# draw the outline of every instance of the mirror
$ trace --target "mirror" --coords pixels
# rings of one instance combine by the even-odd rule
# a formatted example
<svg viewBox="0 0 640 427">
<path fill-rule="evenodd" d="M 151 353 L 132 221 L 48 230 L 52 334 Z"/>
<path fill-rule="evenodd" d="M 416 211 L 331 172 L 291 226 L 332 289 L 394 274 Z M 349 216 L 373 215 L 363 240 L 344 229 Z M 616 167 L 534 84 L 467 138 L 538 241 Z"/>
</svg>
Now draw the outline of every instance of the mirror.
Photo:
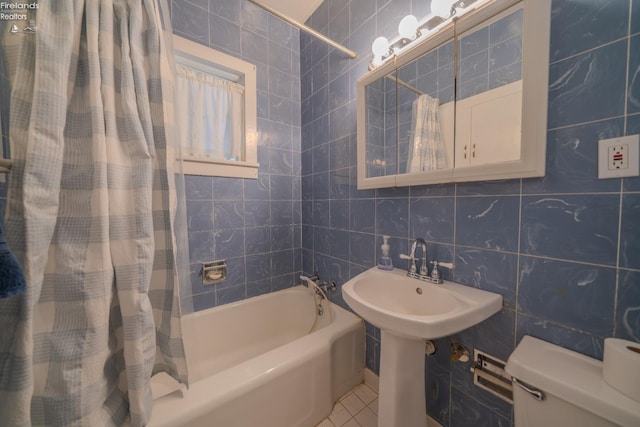
<svg viewBox="0 0 640 427">
<path fill-rule="evenodd" d="M 494 0 L 471 12 L 439 26 L 433 34 L 406 49 L 358 80 L 358 189 L 543 176 L 545 167 L 549 42 L 550 0 Z"/>
<path fill-rule="evenodd" d="M 398 138 L 399 166 L 396 173 L 401 174 L 450 169 L 454 166 L 455 94 L 455 74 L 454 69 L 456 62 L 454 58 L 455 47 L 453 41 L 448 41 L 399 68 L 396 81 L 398 96 Z"/>
<path fill-rule="evenodd" d="M 523 11 L 520 4 L 477 26 L 458 36 L 458 66 L 457 70 L 455 167 L 459 168 L 477 165 L 501 163 L 520 160 L 522 109 L 522 45 Z"/>
<path fill-rule="evenodd" d="M 395 136 L 396 124 L 396 85 L 393 84 L 396 73 L 393 69 L 390 74 L 386 75 L 366 86 L 366 118 L 367 122 L 366 131 L 366 177 L 378 177 L 396 174 L 396 146 L 397 140 Z"/>
</svg>

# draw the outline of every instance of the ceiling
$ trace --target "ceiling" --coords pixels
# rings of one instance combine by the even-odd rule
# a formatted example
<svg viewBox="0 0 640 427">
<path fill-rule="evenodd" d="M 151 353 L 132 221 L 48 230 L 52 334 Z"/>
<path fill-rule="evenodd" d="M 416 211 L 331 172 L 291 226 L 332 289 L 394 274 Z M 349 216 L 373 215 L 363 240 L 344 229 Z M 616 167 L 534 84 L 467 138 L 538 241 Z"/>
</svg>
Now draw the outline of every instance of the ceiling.
<svg viewBox="0 0 640 427">
<path fill-rule="evenodd" d="M 260 2 L 297 21 L 303 24 L 322 2 L 324 0 L 259 0 Z"/>
</svg>

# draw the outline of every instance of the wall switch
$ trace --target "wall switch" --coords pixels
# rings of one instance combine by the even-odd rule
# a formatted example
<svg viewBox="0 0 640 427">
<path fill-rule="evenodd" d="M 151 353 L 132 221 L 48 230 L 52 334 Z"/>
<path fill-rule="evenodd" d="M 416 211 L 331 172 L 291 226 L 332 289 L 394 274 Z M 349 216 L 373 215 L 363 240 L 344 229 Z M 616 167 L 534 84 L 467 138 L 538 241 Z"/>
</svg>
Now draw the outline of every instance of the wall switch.
<svg viewBox="0 0 640 427">
<path fill-rule="evenodd" d="M 622 137 L 599 140 L 598 153 L 598 179 L 640 176 L 640 163 L 639 149 L 640 143 L 640 135 L 633 135 Z"/>
</svg>

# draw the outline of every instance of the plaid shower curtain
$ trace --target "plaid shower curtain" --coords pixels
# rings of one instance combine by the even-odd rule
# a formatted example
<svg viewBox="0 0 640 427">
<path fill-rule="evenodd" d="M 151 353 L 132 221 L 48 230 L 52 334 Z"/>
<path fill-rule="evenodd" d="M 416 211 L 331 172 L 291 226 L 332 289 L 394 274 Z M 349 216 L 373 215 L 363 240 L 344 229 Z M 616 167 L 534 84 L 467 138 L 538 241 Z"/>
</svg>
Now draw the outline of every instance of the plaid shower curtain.
<svg viewBox="0 0 640 427">
<path fill-rule="evenodd" d="M 446 150 L 444 146 L 439 115 L 439 100 L 423 93 L 413 101 L 412 108 L 412 119 L 408 159 L 406 173 L 427 171 L 447 168 Z"/>
<path fill-rule="evenodd" d="M 120 425 L 130 416 L 132 426 L 144 426 L 150 417 L 152 401 L 149 379 L 155 372 L 165 371 L 184 384 L 187 379 L 181 332 L 178 282 L 175 266 L 175 240 L 171 229 L 176 207 L 173 168 L 173 88 L 170 47 L 167 41 L 166 13 L 157 0 L 73 0 L 39 2 L 36 34 L 3 35 L 7 44 L 18 44 L 15 63 L 8 66 L 12 85 L 10 120 L 10 139 L 13 164 L 7 201 L 5 226 L 8 242 L 24 268 L 28 283 L 27 294 L 0 300 L 0 424 L 10 426 L 47 425 L 101 426 Z"/>
</svg>

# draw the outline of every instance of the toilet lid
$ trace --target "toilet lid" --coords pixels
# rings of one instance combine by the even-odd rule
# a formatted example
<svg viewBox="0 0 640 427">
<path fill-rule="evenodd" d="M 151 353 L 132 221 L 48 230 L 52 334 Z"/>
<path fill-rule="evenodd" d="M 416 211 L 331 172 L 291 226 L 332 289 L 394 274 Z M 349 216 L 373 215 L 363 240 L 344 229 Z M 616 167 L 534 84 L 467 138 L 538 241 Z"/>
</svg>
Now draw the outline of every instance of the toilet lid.
<svg viewBox="0 0 640 427">
<path fill-rule="evenodd" d="M 625 426 L 640 426 L 640 403 L 633 400 L 611 387 L 602 378 L 602 362 L 584 355 L 550 343 L 525 335 L 509 358 L 505 370 L 512 376 L 540 390 L 613 422 Z"/>
</svg>

